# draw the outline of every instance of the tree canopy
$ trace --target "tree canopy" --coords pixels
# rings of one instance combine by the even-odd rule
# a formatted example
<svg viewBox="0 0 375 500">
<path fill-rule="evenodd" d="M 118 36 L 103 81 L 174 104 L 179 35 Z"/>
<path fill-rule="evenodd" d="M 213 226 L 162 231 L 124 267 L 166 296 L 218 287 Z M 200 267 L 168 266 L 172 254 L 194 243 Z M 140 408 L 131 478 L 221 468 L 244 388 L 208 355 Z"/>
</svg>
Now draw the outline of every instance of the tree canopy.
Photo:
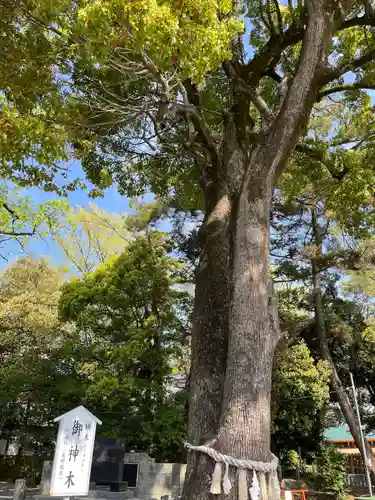
<svg viewBox="0 0 375 500">
<path fill-rule="evenodd" d="M 125 192 L 133 194 L 150 187 L 157 194 L 168 195 L 173 186 L 175 202 L 191 208 L 203 207 L 200 192 L 201 164 L 205 156 L 204 150 L 217 151 L 225 125 L 225 110 L 232 107 L 230 93 L 235 88 L 249 107 L 250 115 L 246 125 L 249 144 L 256 143 L 258 132 L 276 115 L 296 71 L 305 32 L 306 6 L 256 3 L 250 7 L 243 3 L 186 0 L 182 2 L 82 2 L 71 4 L 58 0 L 54 2 L 3 2 L 1 25 L 4 56 L 1 86 L 2 91 L 3 176 L 22 184 L 36 185 L 61 192 L 77 187 L 76 181 L 69 181 L 63 162 L 73 155 L 83 158 L 87 175 L 103 188 L 115 178 Z M 372 171 L 368 167 L 372 152 L 372 103 L 365 90 L 373 88 L 371 36 L 368 32 L 374 24 L 372 10 L 353 3 L 348 11 L 347 17 L 337 22 L 335 44 L 331 46 L 330 64 L 319 78 L 317 100 L 310 125 L 316 130 L 313 136 L 304 134 L 290 176 L 295 189 L 302 172 L 308 175 L 303 166 L 314 164 L 313 171 L 326 180 L 319 185 L 323 189 L 333 183 L 343 195 L 348 179 L 357 183 L 359 197 L 371 182 Z M 347 195 L 353 199 L 353 192 L 346 189 Z M 342 195 L 336 199 L 345 202 Z"/>
</svg>

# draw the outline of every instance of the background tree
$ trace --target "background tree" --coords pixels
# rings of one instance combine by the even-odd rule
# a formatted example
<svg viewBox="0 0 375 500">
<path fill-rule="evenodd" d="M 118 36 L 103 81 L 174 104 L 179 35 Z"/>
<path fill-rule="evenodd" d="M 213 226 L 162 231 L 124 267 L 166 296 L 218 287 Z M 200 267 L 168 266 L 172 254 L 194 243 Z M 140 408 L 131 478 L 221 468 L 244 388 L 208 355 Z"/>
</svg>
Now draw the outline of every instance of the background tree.
<svg viewBox="0 0 375 500">
<path fill-rule="evenodd" d="M 60 291 L 64 276 L 42 260 L 22 259 L 2 273 L 0 292 L 2 299 L 0 331 L 1 380 L 0 385 L 0 427 L 2 436 L 16 438 L 20 443 L 20 456 L 25 445 L 50 454 L 54 427 L 50 429 L 48 425 L 54 417 L 70 409 L 72 405 L 85 404 L 102 418 L 104 435 L 120 435 L 126 438 L 129 449 L 145 450 L 159 460 L 170 461 L 183 460 L 186 417 L 186 392 L 176 391 L 171 380 L 185 358 L 185 351 L 188 346 L 188 315 L 191 299 L 185 292 L 174 289 L 181 280 L 179 276 L 181 265 L 176 259 L 167 255 L 168 245 L 166 235 L 153 231 L 130 242 L 126 252 L 102 265 L 93 273 L 82 279 L 64 285 L 62 295 Z M 66 323 L 62 323 L 58 316 L 59 302 L 62 316 Z"/>
<path fill-rule="evenodd" d="M 50 230 L 55 240 L 61 248 L 68 263 L 81 275 L 86 275 L 92 272 L 99 264 L 103 264 L 107 262 L 111 256 L 121 254 L 124 250 L 131 238 L 131 229 L 127 227 L 127 219 L 125 215 L 114 213 L 109 213 L 91 202 L 87 210 L 81 207 L 71 208 L 66 212 L 64 216 L 55 227 L 51 226 Z"/>
<path fill-rule="evenodd" d="M 65 343 L 67 332 L 62 329 L 58 319 L 57 308 L 59 297 L 59 289 L 63 280 L 63 276 L 59 269 L 52 268 L 45 260 L 19 259 L 13 266 L 2 272 L 0 283 L 1 304 L 0 309 L 0 399 L 1 403 L 0 418 L 1 435 L 7 438 L 11 436 L 17 438 L 20 444 L 19 455 L 23 452 L 27 437 L 37 440 L 41 438 L 40 426 L 45 425 L 54 413 L 72 406 L 72 402 L 79 400 L 83 393 L 77 385 L 76 375 L 68 360 L 62 362 L 60 350 Z M 51 436 L 46 427 L 44 439 L 47 444 Z"/>
<path fill-rule="evenodd" d="M 147 236 L 135 238 L 119 257 L 115 257 L 82 280 L 74 281 L 64 286 L 60 302 L 60 315 L 66 321 L 74 321 L 77 336 L 90 347 L 80 368 L 86 373 L 89 383 L 86 394 L 86 401 L 97 415 L 103 416 L 103 427 L 100 432 L 122 435 L 130 449 L 147 451 L 160 460 L 175 460 L 183 455 L 183 443 L 185 432 L 185 417 L 183 395 L 171 394 L 168 382 L 173 366 L 183 353 L 183 346 L 187 344 L 189 332 L 187 326 L 190 299 L 187 293 L 175 288 L 180 281 L 179 274 L 180 263 L 174 258 L 168 256 L 165 235 L 150 231 Z"/>
<path fill-rule="evenodd" d="M 273 418 L 272 435 L 277 453 L 285 458 L 290 450 L 298 451 L 300 449 L 305 457 L 313 457 L 321 445 L 324 416 L 326 405 L 329 400 L 329 384 L 330 372 L 328 367 L 321 361 L 315 362 L 305 343 L 299 342 L 282 351 L 277 353 L 275 361 L 275 368 L 273 380 L 273 395 L 272 414 Z"/>
<path fill-rule="evenodd" d="M 275 243 L 272 255 L 279 266 L 276 272 L 281 280 L 303 283 L 313 290 L 312 294 L 307 293 L 299 303 L 299 307 L 314 311 L 314 322 L 308 323 L 302 328 L 301 333 L 315 354 L 325 360 L 331 367 L 331 386 L 334 398 L 338 403 L 359 449 L 364 454 L 359 426 L 352 403 L 345 388 L 350 385 L 349 374 L 358 362 L 357 355 L 363 342 L 362 332 L 365 326 L 360 310 L 354 303 L 339 298 L 337 287 L 341 272 L 358 267 L 361 257 L 361 239 L 369 236 L 366 226 L 372 220 L 372 211 L 365 211 L 366 198 L 362 199 L 354 197 L 349 207 L 343 208 L 349 219 L 349 224 L 340 211 L 336 219 L 333 202 L 355 179 L 347 179 L 334 188 L 325 186 L 324 191 L 319 191 L 316 186 L 323 180 L 317 171 L 314 175 L 312 182 L 299 192 L 297 200 L 289 198 L 280 203 L 280 197 L 275 206 L 274 217 L 276 233 Z M 371 446 L 367 443 L 366 455 L 372 457 Z M 362 188 L 367 189 L 365 180 Z"/>
</svg>

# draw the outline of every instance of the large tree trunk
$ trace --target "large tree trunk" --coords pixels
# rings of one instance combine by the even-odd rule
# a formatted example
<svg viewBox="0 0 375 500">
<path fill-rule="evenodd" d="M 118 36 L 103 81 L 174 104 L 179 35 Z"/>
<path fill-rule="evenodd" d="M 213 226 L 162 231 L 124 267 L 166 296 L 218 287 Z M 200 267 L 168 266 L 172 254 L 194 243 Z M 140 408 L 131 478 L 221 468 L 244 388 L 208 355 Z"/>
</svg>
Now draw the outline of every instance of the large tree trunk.
<svg viewBox="0 0 375 500">
<path fill-rule="evenodd" d="M 250 178 L 244 182 L 236 209 L 233 214 L 233 233 L 232 291 L 232 297 L 229 321 L 229 336 L 226 373 L 221 411 L 220 426 L 216 447 L 219 451 L 240 458 L 251 457 L 256 460 L 268 461 L 270 446 L 270 404 L 272 368 L 274 348 L 277 340 L 269 322 L 269 274 L 268 267 L 270 206 L 272 197 L 272 183 L 259 175 L 253 175 L 259 168 L 249 168 Z"/>
<path fill-rule="evenodd" d="M 216 190 L 206 192 L 207 213 L 199 235 L 201 254 L 195 281 L 196 287 L 194 321 L 192 336 L 192 353 L 189 392 L 189 417 L 188 440 L 194 444 L 209 444 L 218 433 L 224 376 L 226 368 L 226 357 L 228 337 L 228 316 L 230 301 L 230 226 L 231 204 L 226 187 L 222 185 Z M 203 454 L 189 453 L 187 473 L 185 480 L 185 489 L 195 500 L 202 500 L 207 498 L 213 465 Z"/>
<path fill-rule="evenodd" d="M 268 461 L 270 457 L 270 400 L 273 356 L 278 337 L 278 329 L 275 323 L 274 302 L 270 293 L 268 269 L 269 221 L 273 189 L 298 139 L 302 126 L 306 124 L 318 89 L 319 72 L 324 64 L 326 52 L 331 34 L 331 21 L 321 0 L 307 0 L 308 21 L 298 68 L 277 115 L 261 106 L 264 122 L 256 145 L 250 140 L 251 120 L 249 112 L 251 98 L 259 105 L 259 100 L 252 88 L 246 89 L 229 61 L 223 64 L 231 89 L 231 107 L 225 115 L 224 135 L 219 145 L 207 136 L 207 131 L 193 113 L 202 143 L 206 145 L 208 162 L 203 168 L 207 214 L 203 231 L 202 253 L 196 283 L 195 321 L 192 338 L 192 361 L 188 440 L 194 445 L 206 443 L 233 457 Z M 214 464 L 202 454 L 189 453 L 188 466 L 183 498 L 187 500 L 206 500 L 210 498 L 209 487 Z M 236 478 L 233 470 L 234 487 L 225 500 L 238 499 Z"/>
<path fill-rule="evenodd" d="M 270 405 L 273 356 L 279 332 L 276 322 L 268 269 L 269 233 L 269 220 L 273 186 L 268 177 L 260 178 L 261 164 L 254 169 L 250 164 L 245 182 L 236 185 L 239 189 L 234 196 L 229 194 L 236 183 L 229 183 L 230 187 L 221 189 L 212 204 L 204 223 L 202 233 L 202 253 L 196 277 L 195 321 L 192 339 L 192 370 L 191 374 L 188 441 L 193 444 L 209 444 L 219 451 L 235 457 L 267 461 L 270 457 Z M 203 500 L 208 498 L 214 463 L 203 454 L 189 453 L 184 498 Z M 241 161 L 242 155 L 234 152 L 232 156 L 237 158 L 237 168 L 244 171 Z M 237 492 L 235 486 L 226 500 L 235 499 Z M 237 203 L 230 201 L 237 198 Z"/>
<path fill-rule="evenodd" d="M 339 404 L 342 413 L 349 428 L 357 447 L 360 451 L 363 461 L 366 457 L 371 460 L 371 481 L 375 483 L 375 457 L 372 449 L 367 439 L 364 440 L 365 450 L 363 447 L 360 427 L 353 407 L 343 384 L 338 374 L 333 360 L 330 353 L 326 329 L 325 317 L 323 307 L 319 268 L 315 258 L 312 261 L 312 277 L 315 317 L 322 359 L 328 363 L 331 371 L 331 387 L 334 393 L 335 398 Z M 313 234 L 318 255 L 322 254 L 322 237 L 321 232 L 315 211 L 312 209 L 312 222 Z"/>
</svg>

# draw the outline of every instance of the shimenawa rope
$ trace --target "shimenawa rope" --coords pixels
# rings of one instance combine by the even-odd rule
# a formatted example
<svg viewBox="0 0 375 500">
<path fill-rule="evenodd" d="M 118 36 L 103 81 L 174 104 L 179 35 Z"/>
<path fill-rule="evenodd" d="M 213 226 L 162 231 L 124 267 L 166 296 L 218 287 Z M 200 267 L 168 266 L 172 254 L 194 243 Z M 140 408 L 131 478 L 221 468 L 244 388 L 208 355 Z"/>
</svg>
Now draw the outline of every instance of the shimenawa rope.
<svg viewBox="0 0 375 500">
<path fill-rule="evenodd" d="M 211 457 L 215 462 L 210 491 L 214 495 L 221 494 L 221 485 L 223 485 L 223 491 L 225 495 L 229 494 L 232 487 L 229 476 L 228 470 L 230 465 L 238 469 L 238 496 L 239 500 L 248 500 L 248 494 L 250 494 L 251 500 L 259 500 L 260 495 L 262 496 L 261 500 L 280 500 L 280 488 L 277 474 L 278 458 L 270 452 L 271 462 L 266 462 L 235 458 L 221 453 L 211 447 L 202 445 L 196 446 L 186 443 L 185 445 L 188 451 L 194 451 L 204 453 Z M 247 470 L 253 470 L 252 485 L 248 490 L 247 481 Z M 222 480 L 222 464 L 225 464 L 225 472 Z M 265 474 L 268 474 L 268 484 L 267 486 Z M 259 481 L 256 474 L 257 472 L 259 476 Z"/>
</svg>

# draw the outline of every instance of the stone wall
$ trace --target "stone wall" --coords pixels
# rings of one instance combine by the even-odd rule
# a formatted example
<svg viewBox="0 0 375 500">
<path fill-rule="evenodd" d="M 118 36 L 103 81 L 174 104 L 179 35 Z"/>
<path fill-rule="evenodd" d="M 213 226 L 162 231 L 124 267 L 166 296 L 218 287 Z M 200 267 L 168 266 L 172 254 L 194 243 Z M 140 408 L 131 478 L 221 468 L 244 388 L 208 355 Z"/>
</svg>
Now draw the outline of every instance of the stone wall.
<svg viewBox="0 0 375 500">
<path fill-rule="evenodd" d="M 172 498 L 177 498 L 181 495 L 183 486 L 186 469 L 186 465 L 174 463 L 157 463 L 146 454 L 140 453 L 125 453 L 124 463 L 138 464 L 138 473 L 137 486 L 135 489 L 135 496 L 140 498 L 149 499 L 154 498 L 159 500 L 163 496 L 168 496 Z"/>
<path fill-rule="evenodd" d="M 155 499 L 160 500 L 162 496 L 168 496 L 169 498 L 176 499 L 181 495 L 183 486 L 186 469 L 186 464 L 168 463 L 157 463 L 146 454 L 140 453 L 125 453 L 124 463 L 133 464 L 137 464 L 138 468 L 137 487 L 128 489 L 133 491 L 135 498 L 139 498 L 145 500 Z M 52 462 L 44 462 L 40 491 L 41 495 L 48 495 L 50 486 L 52 467 Z M 92 496 L 89 492 L 89 497 Z"/>
</svg>

